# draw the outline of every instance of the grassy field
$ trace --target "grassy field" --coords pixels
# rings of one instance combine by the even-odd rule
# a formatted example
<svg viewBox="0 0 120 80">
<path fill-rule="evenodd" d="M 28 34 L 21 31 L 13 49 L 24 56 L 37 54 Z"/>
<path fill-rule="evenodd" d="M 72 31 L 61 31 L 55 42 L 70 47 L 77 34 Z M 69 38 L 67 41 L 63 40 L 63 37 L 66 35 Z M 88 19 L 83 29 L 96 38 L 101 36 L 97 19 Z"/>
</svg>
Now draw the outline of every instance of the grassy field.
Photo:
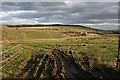
<svg viewBox="0 0 120 80">
<path fill-rule="evenodd" d="M 72 26 L 55 26 L 35 27 L 25 27 L 15 28 L 11 28 L 4 26 L 2 32 L 3 38 L 2 48 L 3 60 L 6 60 L 6 62 L 3 62 L 3 66 L 2 72 L 5 74 L 2 76 L 7 77 L 8 75 L 10 76 L 14 76 L 21 77 L 21 75 L 23 73 L 22 77 L 26 77 L 28 74 L 28 72 L 26 71 L 27 73 L 24 73 L 25 70 L 24 69 L 27 64 L 31 59 L 34 56 L 33 61 L 34 59 L 34 58 L 38 60 L 35 61 L 39 61 L 42 60 L 44 54 L 45 55 L 46 54 L 51 55 L 52 50 L 55 49 L 59 50 L 66 53 L 70 53 L 71 51 L 71 54 L 74 58 L 76 62 L 81 63 L 85 61 L 84 58 L 88 58 L 90 63 L 90 68 L 96 76 L 101 76 L 100 74 L 98 75 L 93 69 L 94 66 L 99 65 L 105 65 L 108 67 L 115 69 L 116 65 L 117 56 L 118 46 L 118 39 L 117 34 L 98 34 L 100 33 L 104 33 L 104 32 L 93 29 L 80 27 Z M 46 68 L 45 69 L 40 76 L 47 77 L 49 77 L 53 68 L 53 63 L 51 63 L 50 69 Z M 35 58 L 36 55 L 40 57 Z M 15 56 L 14 55 L 18 55 L 15 59 Z M 15 73 L 17 69 L 18 73 Z M 12 60 L 10 61 L 9 58 L 14 60 Z M 39 63 L 42 65 L 42 64 L 45 65 L 43 63 Z M 18 53 L 20 50 L 20 56 L 19 53 Z M 48 71 L 48 75 L 47 73 Z"/>
</svg>

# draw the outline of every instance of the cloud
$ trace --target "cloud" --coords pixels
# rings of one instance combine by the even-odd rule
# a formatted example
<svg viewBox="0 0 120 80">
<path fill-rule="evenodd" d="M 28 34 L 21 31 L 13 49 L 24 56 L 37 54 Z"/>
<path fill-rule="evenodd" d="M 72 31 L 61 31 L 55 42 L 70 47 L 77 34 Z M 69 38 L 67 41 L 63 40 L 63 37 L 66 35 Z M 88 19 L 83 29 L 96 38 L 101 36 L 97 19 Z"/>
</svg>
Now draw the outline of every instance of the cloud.
<svg viewBox="0 0 120 80">
<path fill-rule="evenodd" d="M 21 24 L 26 22 L 27 23 L 33 24 L 40 23 L 55 23 L 72 24 L 102 24 L 106 25 L 103 23 L 117 23 L 118 13 L 118 3 L 116 2 L 78 2 L 80 1 L 74 2 L 69 1 L 66 1 L 62 2 L 3 2 L 2 5 L 2 11 L 0 13 L 1 14 L 0 17 L 3 20 L 2 23 L 6 23 L 13 24 L 21 23 Z"/>
</svg>

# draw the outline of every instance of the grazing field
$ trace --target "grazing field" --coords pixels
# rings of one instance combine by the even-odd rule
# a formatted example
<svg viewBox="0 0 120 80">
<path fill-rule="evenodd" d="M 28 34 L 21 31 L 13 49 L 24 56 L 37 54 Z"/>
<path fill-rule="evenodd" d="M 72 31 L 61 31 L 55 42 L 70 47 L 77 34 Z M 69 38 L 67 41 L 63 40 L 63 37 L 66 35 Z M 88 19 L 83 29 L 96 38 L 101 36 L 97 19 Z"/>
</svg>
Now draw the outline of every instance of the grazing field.
<svg viewBox="0 0 120 80">
<path fill-rule="evenodd" d="M 50 78 L 54 79 L 58 79 L 58 78 L 67 80 L 68 79 L 73 78 L 77 80 L 82 79 L 89 79 L 93 80 L 100 79 L 100 77 L 107 79 L 108 78 L 116 78 L 120 75 L 118 71 L 115 70 L 117 57 L 118 47 L 118 38 L 117 34 L 113 34 L 110 32 L 105 32 L 105 31 L 88 28 L 83 27 L 71 26 L 52 26 L 24 27 L 11 27 L 3 26 L 2 29 L 2 37 L 3 35 L 2 42 L 2 51 L 0 54 L 2 54 L 2 59 L 0 63 L 2 63 L 2 68 L 1 66 L 2 71 L 1 73 L 4 78 L 37 78 L 41 79 L 44 78 L 49 80 Z"/>
</svg>

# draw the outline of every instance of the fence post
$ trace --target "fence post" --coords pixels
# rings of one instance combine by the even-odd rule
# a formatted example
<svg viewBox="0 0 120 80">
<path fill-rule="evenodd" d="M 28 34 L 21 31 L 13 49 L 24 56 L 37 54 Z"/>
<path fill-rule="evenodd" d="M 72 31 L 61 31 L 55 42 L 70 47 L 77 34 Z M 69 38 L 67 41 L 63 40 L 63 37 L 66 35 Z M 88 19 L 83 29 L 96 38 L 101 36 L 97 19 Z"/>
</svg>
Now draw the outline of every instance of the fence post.
<svg viewBox="0 0 120 80">
<path fill-rule="evenodd" d="M 119 28 L 120 22 L 120 2 L 118 2 L 118 40 L 119 38 L 118 43 L 118 49 L 117 62 L 116 69 L 117 71 L 120 70 L 120 26 Z"/>
</svg>

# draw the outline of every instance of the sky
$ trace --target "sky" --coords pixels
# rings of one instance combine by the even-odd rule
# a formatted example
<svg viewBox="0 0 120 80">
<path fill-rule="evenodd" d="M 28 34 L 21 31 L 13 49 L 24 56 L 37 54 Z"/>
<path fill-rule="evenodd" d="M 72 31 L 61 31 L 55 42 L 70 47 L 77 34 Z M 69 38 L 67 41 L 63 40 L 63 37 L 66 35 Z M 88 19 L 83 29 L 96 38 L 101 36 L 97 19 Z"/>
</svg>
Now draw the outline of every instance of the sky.
<svg viewBox="0 0 120 80">
<path fill-rule="evenodd" d="M 118 29 L 117 25 L 118 19 L 118 3 L 116 2 L 83 2 L 75 1 L 77 2 L 69 1 L 64 1 L 62 2 L 2 2 L 2 9 L 0 12 L 0 20 L 1 18 L 0 24 L 68 24 L 81 25 L 94 28 L 100 29 L 104 29 L 108 30 L 113 29 Z"/>
</svg>

